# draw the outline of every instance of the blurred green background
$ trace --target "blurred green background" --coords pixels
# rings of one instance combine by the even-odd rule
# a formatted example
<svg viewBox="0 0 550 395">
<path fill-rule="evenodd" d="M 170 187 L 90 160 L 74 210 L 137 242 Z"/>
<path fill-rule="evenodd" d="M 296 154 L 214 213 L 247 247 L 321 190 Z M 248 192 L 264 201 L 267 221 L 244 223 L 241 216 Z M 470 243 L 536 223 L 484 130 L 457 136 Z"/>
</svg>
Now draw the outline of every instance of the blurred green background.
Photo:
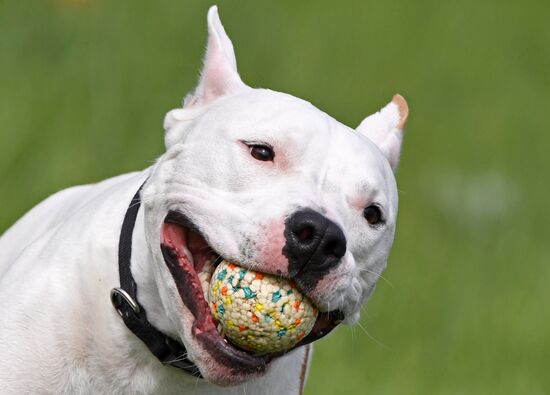
<svg viewBox="0 0 550 395">
<path fill-rule="evenodd" d="M 218 1 L 222 20 L 234 43 L 242 77 L 249 84 L 288 92 L 310 101 L 351 127 L 385 104 L 396 91 L 408 98 L 411 114 L 398 179 L 400 190 L 400 221 L 390 265 L 362 317 L 361 326 L 343 327 L 319 343 L 305 394 L 550 394 L 550 270 L 548 182 L 550 137 L 550 1 L 401 1 Z M 184 94 L 194 87 L 206 39 L 205 16 L 209 1 L 67 0 L 0 0 L 0 233 L 41 199 L 66 186 L 90 182 L 148 166 L 163 150 L 162 120 L 166 111 L 179 105 Z"/>
</svg>

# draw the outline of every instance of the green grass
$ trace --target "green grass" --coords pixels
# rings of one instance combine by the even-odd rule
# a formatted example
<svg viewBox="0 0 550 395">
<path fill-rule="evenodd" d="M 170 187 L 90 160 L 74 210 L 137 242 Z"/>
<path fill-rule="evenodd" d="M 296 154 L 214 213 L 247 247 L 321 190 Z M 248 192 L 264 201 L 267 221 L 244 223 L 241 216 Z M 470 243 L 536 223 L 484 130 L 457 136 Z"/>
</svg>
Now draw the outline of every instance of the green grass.
<svg viewBox="0 0 550 395">
<path fill-rule="evenodd" d="M 548 183 L 550 136 L 548 113 L 550 106 L 550 3 L 546 1 L 370 1 L 264 2 L 220 0 L 220 13 L 236 48 L 241 74 L 247 83 L 299 95 L 351 126 L 386 103 L 396 91 L 408 98 L 412 114 L 398 176 L 400 191 L 400 220 L 390 265 L 364 313 L 361 327 L 343 328 L 318 344 L 306 394 L 550 394 L 550 312 L 550 269 Z M 205 42 L 205 13 L 210 3 L 198 1 L 92 1 L 0 0 L 0 232 L 47 195 L 70 185 L 89 182 L 148 166 L 163 151 L 162 117 L 167 110 L 176 107 L 185 93 L 194 87 Z"/>
</svg>

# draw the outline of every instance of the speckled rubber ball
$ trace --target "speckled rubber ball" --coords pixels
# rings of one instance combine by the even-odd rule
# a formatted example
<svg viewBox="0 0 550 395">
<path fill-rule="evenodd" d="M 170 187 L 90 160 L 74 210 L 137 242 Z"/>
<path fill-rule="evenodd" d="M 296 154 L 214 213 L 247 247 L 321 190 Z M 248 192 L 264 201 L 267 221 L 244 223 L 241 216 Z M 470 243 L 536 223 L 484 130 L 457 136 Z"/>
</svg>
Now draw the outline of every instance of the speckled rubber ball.
<svg viewBox="0 0 550 395">
<path fill-rule="evenodd" d="M 260 354 L 280 352 L 290 349 L 303 339 L 312 329 L 318 313 L 307 297 L 285 279 L 247 269 L 223 260 L 217 267 L 212 276 L 209 291 L 209 302 L 212 313 L 221 326 L 221 331 L 230 341 L 244 349 Z"/>
</svg>

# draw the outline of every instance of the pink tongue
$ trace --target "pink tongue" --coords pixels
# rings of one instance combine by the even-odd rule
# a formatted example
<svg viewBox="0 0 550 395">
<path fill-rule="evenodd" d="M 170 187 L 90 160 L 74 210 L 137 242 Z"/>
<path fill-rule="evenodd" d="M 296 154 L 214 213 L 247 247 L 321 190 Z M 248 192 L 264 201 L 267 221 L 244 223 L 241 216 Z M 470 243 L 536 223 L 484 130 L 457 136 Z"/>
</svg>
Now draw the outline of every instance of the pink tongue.
<svg viewBox="0 0 550 395">
<path fill-rule="evenodd" d="M 190 258 L 186 248 L 186 244 L 188 233 L 185 229 L 178 225 L 169 223 L 164 223 L 162 230 L 162 243 L 176 253 L 179 269 L 174 269 L 169 267 L 176 282 L 176 286 L 183 301 L 187 306 L 195 317 L 194 332 L 199 333 L 209 331 L 216 331 L 216 326 L 207 302 L 204 297 L 202 287 L 196 271 Z"/>
<path fill-rule="evenodd" d="M 192 263 L 197 273 L 202 271 L 206 262 L 211 258 L 210 248 L 204 239 L 199 234 L 185 229 L 177 225 L 169 223 L 165 223 L 163 227 L 162 243 L 168 246 L 175 251 L 179 260 L 183 258 Z"/>
<path fill-rule="evenodd" d="M 194 263 L 195 271 L 198 273 L 202 272 L 204 268 L 206 263 L 214 258 L 211 249 L 202 236 L 195 232 L 189 231 L 187 235 L 187 247 L 192 254 Z"/>
<path fill-rule="evenodd" d="M 187 252 L 184 247 L 186 244 L 187 235 L 182 227 L 174 224 L 168 223 L 163 224 L 162 243 L 166 245 L 176 252 L 179 262 L 182 259 L 186 259 L 190 262 Z M 180 264 L 181 267 L 181 261 Z"/>
</svg>

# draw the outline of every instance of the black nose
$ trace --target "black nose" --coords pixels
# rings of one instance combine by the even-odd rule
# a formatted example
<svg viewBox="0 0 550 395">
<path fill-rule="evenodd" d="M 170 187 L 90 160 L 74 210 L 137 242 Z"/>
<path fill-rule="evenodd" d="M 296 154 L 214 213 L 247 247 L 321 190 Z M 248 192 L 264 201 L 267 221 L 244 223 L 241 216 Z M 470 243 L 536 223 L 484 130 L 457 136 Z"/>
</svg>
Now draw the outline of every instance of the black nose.
<svg viewBox="0 0 550 395">
<path fill-rule="evenodd" d="M 316 278 L 320 279 L 323 274 L 339 263 L 346 251 L 346 239 L 343 232 L 339 226 L 321 214 L 311 209 L 302 209 L 292 214 L 287 220 L 285 226 L 285 234 L 286 242 L 283 252 L 289 262 L 289 274 L 293 277 L 306 277 L 312 280 Z"/>
</svg>

